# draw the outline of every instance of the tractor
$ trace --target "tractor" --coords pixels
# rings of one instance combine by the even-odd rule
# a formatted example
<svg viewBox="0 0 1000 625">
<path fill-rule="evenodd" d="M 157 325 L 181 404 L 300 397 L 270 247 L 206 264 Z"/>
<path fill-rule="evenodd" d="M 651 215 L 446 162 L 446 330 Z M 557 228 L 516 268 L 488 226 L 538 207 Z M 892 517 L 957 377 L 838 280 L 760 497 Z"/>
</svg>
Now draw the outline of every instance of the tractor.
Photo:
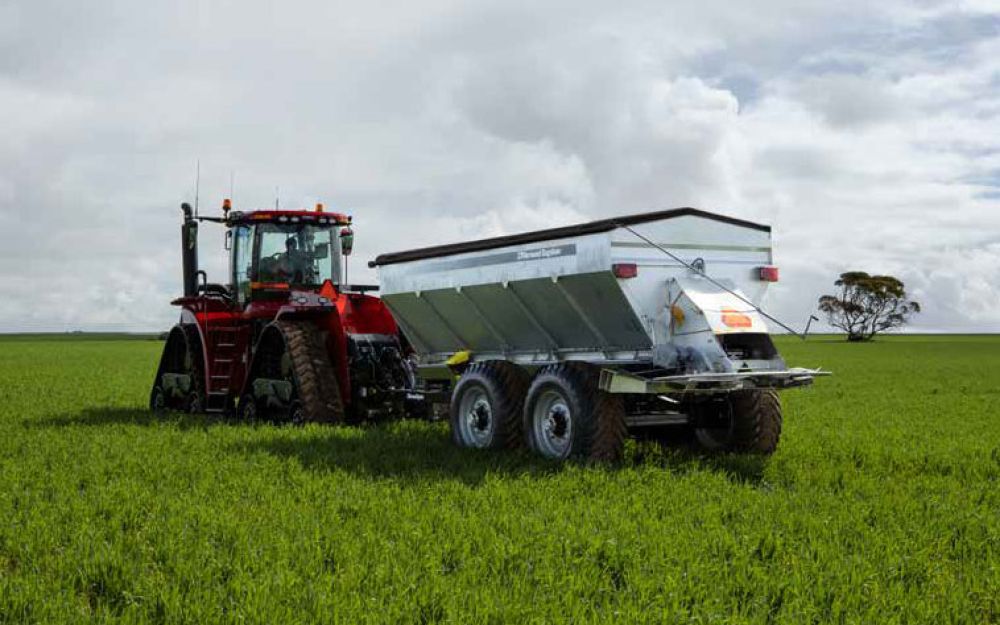
<svg viewBox="0 0 1000 625">
<path fill-rule="evenodd" d="M 222 216 L 201 216 L 183 203 L 182 246 L 183 296 L 170 302 L 181 309 L 180 320 L 168 334 L 149 400 L 151 409 L 225 413 L 244 420 L 341 423 L 396 417 L 419 411 L 421 405 L 410 348 L 389 311 L 379 298 L 367 294 L 378 287 L 346 284 L 346 262 L 354 244 L 351 216 L 324 211 L 321 203 L 313 210 L 262 210 L 246 212 L 232 210 L 230 200 L 224 200 Z M 200 221 L 218 224 L 225 228 L 225 244 L 230 260 L 227 284 L 209 283 L 205 272 L 198 269 L 198 233 Z"/>
</svg>

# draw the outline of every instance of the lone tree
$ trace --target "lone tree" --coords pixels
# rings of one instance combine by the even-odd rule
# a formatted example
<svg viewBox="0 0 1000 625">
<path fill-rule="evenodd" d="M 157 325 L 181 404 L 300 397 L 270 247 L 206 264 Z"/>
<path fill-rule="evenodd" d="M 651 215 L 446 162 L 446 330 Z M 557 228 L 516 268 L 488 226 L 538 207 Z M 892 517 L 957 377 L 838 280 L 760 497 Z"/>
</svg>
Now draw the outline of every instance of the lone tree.
<svg viewBox="0 0 1000 625">
<path fill-rule="evenodd" d="M 830 325 L 846 331 L 848 341 L 869 341 L 879 332 L 902 326 L 907 323 L 911 315 L 920 312 L 919 302 L 907 301 L 903 282 L 892 276 L 872 276 L 865 272 L 853 271 L 841 274 L 835 285 L 840 289 L 837 295 L 824 295 L 819 298 L 819 309 L 827 314 Z"/>
</svg>

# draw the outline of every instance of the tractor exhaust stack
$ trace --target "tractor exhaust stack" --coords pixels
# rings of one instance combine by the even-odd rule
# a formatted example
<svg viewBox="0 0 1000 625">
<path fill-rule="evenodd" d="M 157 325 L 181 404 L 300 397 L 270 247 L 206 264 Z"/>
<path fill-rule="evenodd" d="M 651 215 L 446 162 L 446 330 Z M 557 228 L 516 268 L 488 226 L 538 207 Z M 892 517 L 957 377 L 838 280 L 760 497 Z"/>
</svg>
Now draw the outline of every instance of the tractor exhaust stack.
<svg viewBox="0 0 1000 625">
<path fill-rule="evenodd" d="M 182 203 L 181 208 L 184 213 L 184 222 L 181 229 L 183 281 L 185 297 L 193 297 L 197 296 L 198 251 L 197 246 L 198 224 L 194 217 L 191 206 L 187 203 Z"/>
</svg>

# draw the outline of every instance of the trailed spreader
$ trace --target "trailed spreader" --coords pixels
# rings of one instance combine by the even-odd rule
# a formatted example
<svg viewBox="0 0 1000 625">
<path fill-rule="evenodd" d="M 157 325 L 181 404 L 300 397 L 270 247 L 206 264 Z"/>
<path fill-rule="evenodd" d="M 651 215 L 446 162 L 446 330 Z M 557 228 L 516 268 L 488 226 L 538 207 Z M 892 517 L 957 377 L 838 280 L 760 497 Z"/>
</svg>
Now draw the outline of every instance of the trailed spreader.
<svg viewBox="0 0 1000 625">
<path fill-rule="evenodd" d="M 643 430 L 648 435 L 679 426 L 691 428 L 705 448 L 772 453 L 778 444 L 782 416 L 776 390 L 809 384 L 820 371 L 787 367 L 771 340 L 764 314 L 757 308 L 769 283 L 774 281 L 770 227 L 687 208 L 596 221 L 569 227 L 383 255 L 370 264 L 379 268 L 381 295 L 419 357 L 418 372 L 429 388 L 450 392 L 450 416 L 454 440 L 461 446 L 485 448 L 518 445 L 522 440 L 545 457 L 615 458 L 627 433 Z"/>
</svg>

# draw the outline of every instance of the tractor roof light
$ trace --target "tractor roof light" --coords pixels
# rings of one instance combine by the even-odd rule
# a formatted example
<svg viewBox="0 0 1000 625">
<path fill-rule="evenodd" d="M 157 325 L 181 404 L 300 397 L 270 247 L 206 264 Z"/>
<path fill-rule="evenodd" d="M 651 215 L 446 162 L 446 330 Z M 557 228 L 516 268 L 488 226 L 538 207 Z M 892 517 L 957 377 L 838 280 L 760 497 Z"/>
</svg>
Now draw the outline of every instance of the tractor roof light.
<svg viewBox="0 0 1000 625">
<path fill-rule="evenodd" d="M 315 212 L 319 213 L 323 213 L 324 205 L 321 203 L 317 203 L 315 206 Z"/>
<path fill-rule="evenodd" d="M 779 282 L 779 269 L 774 266 L 762 266 L 758 268 L 758 280 L 766 282 Z"/>
</svg>

